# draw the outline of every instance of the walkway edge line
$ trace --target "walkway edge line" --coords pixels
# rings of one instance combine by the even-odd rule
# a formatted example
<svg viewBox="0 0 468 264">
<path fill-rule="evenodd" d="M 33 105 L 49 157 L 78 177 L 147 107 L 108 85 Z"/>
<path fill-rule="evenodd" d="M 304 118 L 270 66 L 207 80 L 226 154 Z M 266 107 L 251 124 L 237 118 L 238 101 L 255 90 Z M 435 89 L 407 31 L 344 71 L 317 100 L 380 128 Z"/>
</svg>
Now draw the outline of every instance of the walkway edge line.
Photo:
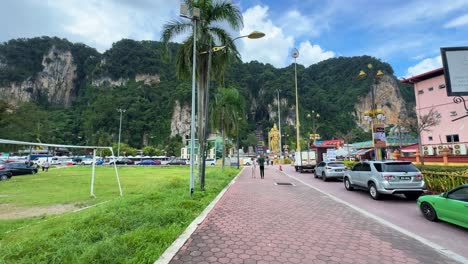
<svg viewBox="0 0 468 264">
<path fill-rule="evenodd" d="M 432 248 L 441 254 L 448 257 L 453 260 L 466 264 L 468 264 L 468 259 L 431 241 L 416 234 L 410 231 L 396 225 L 386 220 L 367 211 L 353 205 L 327 192 L 321 190 L 314 186 L 299 179 L 294 176 L 284 172 L 283 173 L 287 176 L 294 179 L 311 188 L 329 197 L 333 200 L 337 202 L 341 203 L 357 211 L 367 217 L 375 220 L 380 223 L 389 227 L 403 234 L 413 238 L 422 243 Z"/>
<path fill-rule="evenodd" d="M 202 223 L 214 207 L 223 196 L 230 187 L 230 186 L 234 184 L 245 168 L 245 166 L 215 198 L 202 212 L 199 216 L 192 221 L 192 222 L 186 229 L 163 253 L 153 264 L 168 264 L 195 231 L 197 229 L 198 225 Z"/>
</svg>

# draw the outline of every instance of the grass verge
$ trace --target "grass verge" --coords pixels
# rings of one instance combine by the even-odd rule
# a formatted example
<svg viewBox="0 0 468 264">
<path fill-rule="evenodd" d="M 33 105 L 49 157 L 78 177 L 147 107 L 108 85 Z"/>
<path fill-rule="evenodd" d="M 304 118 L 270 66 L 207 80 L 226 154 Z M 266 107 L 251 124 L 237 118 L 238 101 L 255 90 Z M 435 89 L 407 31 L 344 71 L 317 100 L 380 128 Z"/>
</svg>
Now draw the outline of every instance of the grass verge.
<svg viewBox="0 0 468 264">
<path fill-rule="evenodd" d="M 219 168 L 208 168 L 207 173 L 207 187 L 205 192 L 198 191 L 191 197 L 188 193 L 188 168 L 143 168 L 129 167 L 120 169 L 124 197 L 116 198 L 118 193 L 112 168 L 99 168 L 96 173 L 96 192 L 98 199 L 89 200 L 89 187 L 90 169 L 80 168 L 59 169 L 37 176 L 46 178 L 32 185 L 27 177 L 14 179 L 5 186 L 5 194 L 0 199 L 0 203 L 15 201 L 22 206 L 47 205 L 66 202 L 89 204 L 111 199 L 110 202 L 78 212 L 65 214 L 57 217 L 42 216 L 30 219 L 12 220 L 0 220 L 0 262 L 7 263 L 153 263 L 164 251 L 169 246 L 232 179 L 238 171 L 232 168 L 226 168 L 223 174 Z M 14 185 L 21 190 L 14 191 L 13 187 L 7 185 Z M 29 190 L 32 197 L 26 197 Z M 47 195 L 53 191 L 55 195 Z M 65 190 L 59 190 L 58 186 Z"/>
</svg>

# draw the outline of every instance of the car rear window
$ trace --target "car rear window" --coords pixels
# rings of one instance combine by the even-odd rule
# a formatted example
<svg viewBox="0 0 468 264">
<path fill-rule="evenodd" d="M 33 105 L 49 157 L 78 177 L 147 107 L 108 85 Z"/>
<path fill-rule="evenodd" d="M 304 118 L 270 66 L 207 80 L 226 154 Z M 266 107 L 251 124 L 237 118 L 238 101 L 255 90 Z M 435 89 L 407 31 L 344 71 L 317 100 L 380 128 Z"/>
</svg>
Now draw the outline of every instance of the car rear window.
<svg viewBox="0 0 468 264">
<path fill-rule="evenodd" d="M 412 163 L 408 162 L 409 163 L 397 162 L 393 162 L 389 163 L 383 163 L 382 168 L 383 170 L 381 171 L 386 172 L 419 172 L 419 171 Z M 375 163 L 374 166 L 376 165 Z"/>
<path fill-rule="evenodd" d="M 345 167 L 345 164 L 340 162 L 334 162 L 332 163 L 328 163 L 327 165 L 331 167 Z"/>
</svg>

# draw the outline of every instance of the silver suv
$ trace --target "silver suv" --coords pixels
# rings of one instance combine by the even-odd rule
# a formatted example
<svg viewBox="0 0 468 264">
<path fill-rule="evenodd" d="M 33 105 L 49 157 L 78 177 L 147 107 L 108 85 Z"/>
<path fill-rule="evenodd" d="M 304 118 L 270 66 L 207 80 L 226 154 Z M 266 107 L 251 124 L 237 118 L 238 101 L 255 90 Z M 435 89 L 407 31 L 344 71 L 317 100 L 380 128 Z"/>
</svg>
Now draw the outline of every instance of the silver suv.
<svg viewBox="0 0 468 264">
<path fill-rule="evenodd" d="M 372 198 L 376 200 L 380 199 L 383 194 L 404 194 L 407 199 L 415 200 L 426 191 L 422 173 L 410 162 L 402 161 L 366 161 L 355 164 L 351 170 L 346 171 L 344 178 L 344 185 L 349 192 L 355 188 L 367 189 Z"/>
</svg>

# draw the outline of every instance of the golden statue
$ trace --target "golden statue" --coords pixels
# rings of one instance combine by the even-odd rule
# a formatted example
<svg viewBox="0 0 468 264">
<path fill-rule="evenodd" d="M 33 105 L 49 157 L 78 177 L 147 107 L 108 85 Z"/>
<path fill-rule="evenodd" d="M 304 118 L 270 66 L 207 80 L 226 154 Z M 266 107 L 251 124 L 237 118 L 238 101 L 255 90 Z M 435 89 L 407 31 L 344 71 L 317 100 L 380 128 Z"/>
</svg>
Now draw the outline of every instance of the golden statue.
<svg viewBox="0 0 468 264">
<path fill-rule="evenodd" d="M 269 147 L 272 152 L 277 153 L 278 153 L 279 149 L 279 133 L 276 124 L 274 124 L 273 128 L 270 130 L 269 135 Z"/>
</svg>

